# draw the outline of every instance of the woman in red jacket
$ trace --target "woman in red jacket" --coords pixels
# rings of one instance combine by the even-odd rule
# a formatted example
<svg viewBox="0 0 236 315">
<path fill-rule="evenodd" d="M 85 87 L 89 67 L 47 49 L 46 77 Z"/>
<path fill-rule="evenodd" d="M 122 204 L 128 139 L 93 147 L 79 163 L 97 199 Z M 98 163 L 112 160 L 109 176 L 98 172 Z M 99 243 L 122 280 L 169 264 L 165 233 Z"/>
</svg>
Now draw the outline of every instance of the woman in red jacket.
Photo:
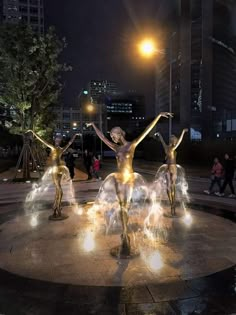
<svg viewBox="0 0 236 315">
<path fill-rule="evenodd" d="M 221 180 L 223 176 L 223 167 L 221 163 L 220 163 L 218 158 L 216 158 L 215 157 L 214 162 L 211 172 L 211 183 L 209 189 L 210 190 L 204 190 L 204 193 L 209 194 L 211 194 L 214 186 L 217 184 L 219 188 L 219 192 L 221 189 Z"/>
<path fill-rule="evenodd" d="M 98 173 L 100 169 L 100 161 L 96 155 L 93 157 L 93 163 L 92 167 L 93 169 L 93 173 L 97 180 L 101 180 L 101 176 L 100 178 Z"/>
</svg>

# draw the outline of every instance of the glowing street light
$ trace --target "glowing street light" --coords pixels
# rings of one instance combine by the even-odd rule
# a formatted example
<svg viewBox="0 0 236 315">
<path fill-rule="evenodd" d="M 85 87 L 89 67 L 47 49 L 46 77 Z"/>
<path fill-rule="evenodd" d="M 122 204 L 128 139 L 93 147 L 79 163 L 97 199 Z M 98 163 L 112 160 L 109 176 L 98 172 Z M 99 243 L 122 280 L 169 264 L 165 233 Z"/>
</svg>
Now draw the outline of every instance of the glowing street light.
<svg viewBox="0 0 236 315">
<path fill-rule="evenodd" d="M 77 127 L 77 123 L 75 122 L 73 122 L 73 127 Z"/>
<path fill-rule="evenodd" d="M 94 110 L 94 105 L 92 104 L 88 104 L 86 108 L 88 112 L 92 113 Z"/>
<path fill-rule="evenodd" d="M 144 39 L 139 45 L 139 50 L 142 55 L 142 56 L 151 58 L 152 57 L 156 54 L 166 54 L 166 50 L 161 50 L 156 48 L 155 41 L 151 39 Z M 173 46 L 172 44 L 173 38 L 176 34 L 176 32 L 173 32 L 169 38 L 169 111 L 171 114 L 172 110 L 172 68 L 173 58 L 172 54 Z M 169 123 L 169 138 L 171 137 L 172 133 L 172 119 L 170 116 Z"/>
<path fill-rule="evenodd" d="M 139 45 L 139 49 L 141 54 L 146 57 L 152 57 L 157 51 L 154 41 L 151 39 L 144 39 Z"/>
</svg>

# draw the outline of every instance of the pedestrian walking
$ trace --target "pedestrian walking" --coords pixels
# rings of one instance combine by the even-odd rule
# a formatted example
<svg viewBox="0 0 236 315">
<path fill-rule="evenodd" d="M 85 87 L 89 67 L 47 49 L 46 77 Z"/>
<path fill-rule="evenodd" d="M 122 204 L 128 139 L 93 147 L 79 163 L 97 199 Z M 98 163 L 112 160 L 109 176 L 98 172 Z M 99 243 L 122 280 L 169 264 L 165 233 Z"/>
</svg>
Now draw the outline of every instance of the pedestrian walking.
<svg viewBox="0 0 236 315">
<path fill-rule="evenodd" d="M 227 185 L 229 185 L 231 192 L 232 193 L 228 196 L 231 198 L 235 198 L 236 197 L 234 188 L 233 184 L 234 172 L 234 160 L 231 158 L 230 158 L 229 154 L 226 153 L 224 157 L 224 162 L 223 167 L 224 165 L 224 181 L 222 186 L 220 190 L 220 192 L 216 193 L 216 195 L 221 197 L 225 195 L 224 192 L 226 188 Z"/>
<path fill-rule="evenodd" d="M 69 147 L 68 152 L 65 158 L 66 165 L 69 170 L 70 175 L 71 179 L 73 179 L 75 174 L 74 171 L 75 163 L 75 159 L 73 155 L 73 149 L 70 148 Z"/>
<path fill-rule="evenodd" d="M 91 171 L 92 165 L 92 155 L 87 149 L 84 151 L 84 155 L 83 157 L 84 161 L 84 165 L 86 169 L 86 171 L 88 175 L 88 177 L 89 181 L 92 177 Z"/>
<path fill-rule="evenodd" d="M 219 188 L 219 192 L 221 189 L 221 182 L 223 174 L 223 167 L 221 163 L 220 163 L 218 158 L 216 157 L 214 160 L 213 165 L 211 171 L 211 181 L 210 186 L 208 190 L 204 190 L 204 193 L 209 194 L 211 194 L 215 185 L 216 184 L 217 184 Z"/>
<path fill-rule="evenodd" d="M 102 178 L 100 177 L 98 171 L 99 173 L 100 167 L 100 161 L 97 155 L 96 154 L 93 158 L 93 174 L 96 179 L 99 180 Z"/>
</svg>

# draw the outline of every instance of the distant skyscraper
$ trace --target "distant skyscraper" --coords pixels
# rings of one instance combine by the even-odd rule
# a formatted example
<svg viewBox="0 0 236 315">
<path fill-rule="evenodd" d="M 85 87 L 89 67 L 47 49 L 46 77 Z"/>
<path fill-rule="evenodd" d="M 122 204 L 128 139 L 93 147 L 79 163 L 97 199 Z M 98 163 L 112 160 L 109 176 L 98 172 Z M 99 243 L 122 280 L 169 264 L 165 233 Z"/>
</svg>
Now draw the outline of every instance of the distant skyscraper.
<svg viewBox="0 0 236 315">
<path fill-rule="evenodd" d="M 105 95 L 112 95 L 116 93 L 118 91 L 118 87 L 116 82 L 105 80 L 91 80 L 89 83 L 88 87 L 88 91 L 89 95 L 94 103 L 98 103 L 101 102 L 101 98 L 104 98 Z"/>
<path fill-rule="evenodd" d="M 174 131 L 177 131 L 184 127 L 190 127 L 190 136 L 192 140 L 200 140 L 221 138 L 222 139 L 229 139 L 236 138 L 236 56 L 235 37 L 232 31 L 232 17 L 231 13 L 233 8 L 236 4 L 235 0 L 228 1 L 216 0 L 179 0 L 180 6 L 180 11 L 179 22 L 175 30 L 177 35 L 172 39 L 173 51 L 172 57 L 173 73 L 172 87 L 173 111 L 175 114 L 174 122 L 178 122 L 174 126 Z M 156 101 L 158 111 L 168 110 L 169 99 L 168 101 L 169 82 L 168 78 L 169 62 L 168 58 L 163 58 L 158 65 L 157 70 Z"/>
<path fill-rule="evenodd" d="M 17 23 L 20 21 L 24 22 L 32 27 L 33 30 L 39 33 L 44 33 L 44 11 L 43 0 L 0 0 L 0 22 L 11 23 Z"/>
<path fill-rule="evenodd" d="M 107 126 L 107 129 L 110 130 L 118 124 L 122 128 L 127 131 L 131 133 L 138 133 L 145 123 L 145 100 L 144 96 L 136 93 L 120 93 L 122 92 L 114 94 L 106 99 Z"/>
</svg>

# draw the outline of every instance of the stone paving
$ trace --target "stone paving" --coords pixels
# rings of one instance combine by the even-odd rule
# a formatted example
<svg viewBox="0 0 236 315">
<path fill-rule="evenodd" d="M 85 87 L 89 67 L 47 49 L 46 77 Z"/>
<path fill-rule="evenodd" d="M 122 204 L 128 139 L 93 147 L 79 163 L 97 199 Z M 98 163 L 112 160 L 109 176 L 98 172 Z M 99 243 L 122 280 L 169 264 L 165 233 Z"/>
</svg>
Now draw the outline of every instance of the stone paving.
<svg viewBox="0 0 236 315">
<path fill-rule="evenodd" d="M 116 260 L 110 254 L 111 248 L 119 244 L 121 230 L 120 226 L 115 225 L 107 235 L 103 224 L 95 224 L 89 220 L 85 209 L 83 214 L 78 216 L 73 210 L 76 206 L 64 208 L 64 213 L 69 214 L 69 219 L 61 222 L 54 222 L 47 220 L 51 210 L 40 211 L 37 215 L 19 216 L 0 225 L 1 234 L 0 245 L 0 268 L 25 277 L 41 280 L 78 285 L 99 286 L 118 286 L 151 285 L 159 283 L 167 283 L 180 280 L 187 280 L 209 275 L 236 265 L 236 250 L 235 246 L 236 236 L 235 224 L 229 220 L 194 210 L 191 211 L 193 222 L 191 226 L 186 226 L 182 218 L 173 220 L 169 218 L 163 218 L 162 226 L 168 226 L 168 235 L 164 242 L 153 242 L 145 237 L 142 231 L 133 232 L 130 237 L 135 237 L 135 242 L 140 251 L 140 256 L 134 259 L 126 260 Z M 143 228 L 142 222 L 139 222 L 139 227 Z"/>
<path fill-rule="evenodd" d="M 72 200 L 69 187 L 65 182 L 64 209 L 71 215 L 68 220 L 61 222 L 47 222 L 54 191 L 50 186 L 43 199 L 37 201 L 37 205 L 42 201 L 42 206 L 38 208 L 38 225 L 31 228 L 24 210 L 24 200 L 32 185 L 24 183 L 3 183 L 0 188 L 0 313 L 5 315 L 90 314 L 149 314 L 212 314 L 227 315 L 236 313 L 235 226 L 235 200 L 202 195 L 198 191 L 200 205 L 195 205 L 194 200 L 197 190 L 191 195 L 192 205 L 193 224 L 189 230 L 178 220 L 170 232 L 169 242 L 159 245 L 159 252 L 163 258 L 164 267 L 155 272 L 148 266 L 146 271 L 150 275 L 145 278 L 142 266 L 142 257 L 127 262 L 115 260 L 109 256 L 109 248 L 119 242 L 118 234 L 112 234 L 112 241 L 104 240 L 107 236 L 101 234 L 95 241 L 96 249 L 95 253 L 80 250 L 82 238 L 78 237 L 83 226 L 82 221 L 86 221 L 86 215 L 78 216 L 69 205 Z M 74 182 L 74 189 L 77 202 L 82 203 L 88 200 L 94 200 L 101 183 L 96 181 L 88 182 Z M 134 275 L 125 278 L 125 273 L 134 271 Z M 96 271 L 100 275 L 97 279 L 97 283 L 93 283 Z M 89 276 L 88 269 L 95 270 Z M 77 275 L 80 270 L 81 275 L 80 280 Z M 109 260 L 108 266 L 103 262 Z"/>
</svg>

